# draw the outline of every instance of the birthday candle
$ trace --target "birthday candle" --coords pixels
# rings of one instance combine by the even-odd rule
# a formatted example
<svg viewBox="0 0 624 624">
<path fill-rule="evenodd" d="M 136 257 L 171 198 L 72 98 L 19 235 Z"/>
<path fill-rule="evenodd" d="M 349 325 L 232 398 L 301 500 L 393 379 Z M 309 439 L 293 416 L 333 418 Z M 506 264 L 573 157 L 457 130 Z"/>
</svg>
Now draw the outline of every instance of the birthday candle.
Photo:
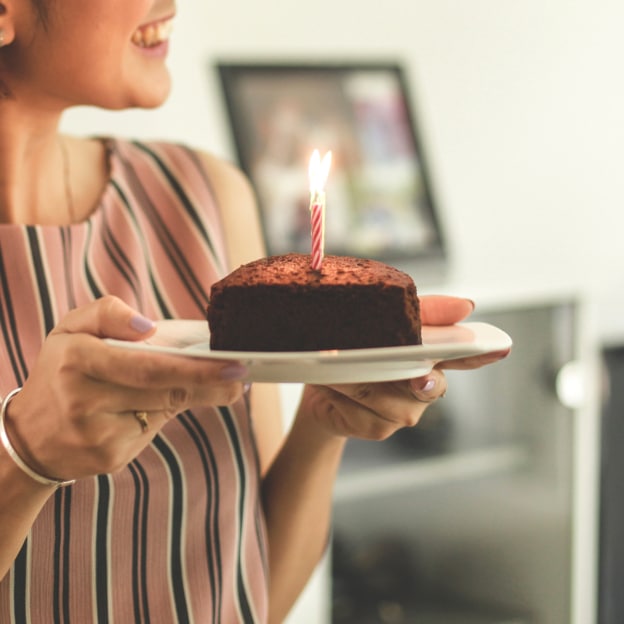
<svg viewBox="0 0 624 624">
<path fill-rule="evenodd" d="M 325 207 L 325 194 L 324 189 L 327 179 L 331 162 L 331 152 L 327 152 L 321 160 L 318 150 L 314 150 L 309 163 L 311 229 L 311 268 L 318 271 L 321 270 L 324 254 Z"/>
</svg>

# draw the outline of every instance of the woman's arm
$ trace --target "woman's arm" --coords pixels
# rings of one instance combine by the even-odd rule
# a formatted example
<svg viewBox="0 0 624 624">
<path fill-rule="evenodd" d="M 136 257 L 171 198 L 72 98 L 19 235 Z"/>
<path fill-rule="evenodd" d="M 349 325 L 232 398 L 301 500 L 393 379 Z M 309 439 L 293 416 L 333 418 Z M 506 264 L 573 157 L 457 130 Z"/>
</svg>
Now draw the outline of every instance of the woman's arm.
<svg viewBox="0 0 624 624">
<path fill-rule="evenodd" d="M 2 447 L 0 448 L 0 579 L 5 575 L 18 553 L 31 527 L 46 501 L 55 489 L 50 486 L 44 486 L 37 483 L 20 470 Z"/>
<path fill-rule="evenodd" d="M 330 532 L 332 510 L 333 490 L 346 439 L 322 429 L 306 418 L 296 418 L 282 448 L 264 479 L 262 493 L 268 532 L 270 581 L 269 620 L 270 624 L 280 624 L 289 612 L 311 575 L 326 549 Z"/>
</svg>

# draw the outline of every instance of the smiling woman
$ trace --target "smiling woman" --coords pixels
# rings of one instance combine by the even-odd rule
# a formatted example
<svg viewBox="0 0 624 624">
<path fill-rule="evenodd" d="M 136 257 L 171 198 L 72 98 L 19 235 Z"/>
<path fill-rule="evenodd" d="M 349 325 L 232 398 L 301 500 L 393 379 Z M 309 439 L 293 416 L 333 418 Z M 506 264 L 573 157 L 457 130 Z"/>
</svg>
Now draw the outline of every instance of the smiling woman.
<svg viewBox="0 0 624 624">
<path fill-rule="evenodd" d="M 386 437 L 401 427 L 415 424 L 429 403 L 445 392 L 444 362 L 423 377 L 386 383 L 307 387 L 289 435 L 282 434 L 276 387 L 245 385 L 248 369 L 238 360 L 201 359 L 115 347 L 108 339 L 140 342 L 155 334 L 157 319 L 204 320 L 210 286 L 234 267 L 265 253 L 252 191 L 239 171 L 212 156 L 178 144 L 64 136 L 58 130 L 62 112 L 75 105 L 94 105 L 110 109 L 159 106 L 169 93 L 170 79 L 165 63 L 175 7 L 167 0 L 0 0 L 0 77 L 5 86 L 0 103 L 0 397 L 3 432 L 0 442 L 0 622 L 130 622 L 281 623 L 326 547 L 330 522 L 333 483 L 347 436 Z M 447 324 L 463 319 L 474 307 L 468 300 L 450 299 L 420 305 L 430 324 Z M 501 355 L 471 362 L 472 367 L 492 361 Z"/>
</svg>

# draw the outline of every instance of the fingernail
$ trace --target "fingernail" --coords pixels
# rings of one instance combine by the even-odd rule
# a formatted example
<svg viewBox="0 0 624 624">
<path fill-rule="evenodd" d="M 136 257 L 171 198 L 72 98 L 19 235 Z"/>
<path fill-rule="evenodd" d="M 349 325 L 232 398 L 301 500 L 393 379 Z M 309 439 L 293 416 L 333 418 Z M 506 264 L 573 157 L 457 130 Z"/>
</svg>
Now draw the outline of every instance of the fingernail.
<svg viewBox="0 0 624 624">
<path fill-rule="evenodd" d="M 223 366 L 225 367 L 221 368 L 219 374 L 221 379 L 225 381 L 230 381 L 237 380 L 245 378 L 248 374 L 248 368 L 241 364 L 237 363 L 233 363 Z"/>
<path fill-rule="evenodd" d="M 494 359 L 498 360 L 503 359 L 509 356 L 511 352 L 511 349 L 504 349 L 506 350 L 491 352 L 490 356 L 493 360 Z"/>
<path fill-rule="evenodd" d="M 252 384 L 248 382 L 243 384 L 243 390 L 245 394 L 249 392 L 251 390 Z"/>
<path fill-rule="evenodd" d="M 436 384 L 436 383 L 435 379 L 431 378 L 426 382 L 422 389 L 424 392 L 428 392 L 432 391 Z"/>
<path fill-rule="evenodd" d="M 472 306 L 472 310 L 474 311 L 476 307 L 476 303 L 471 299 L 466 299 L 471 305 Z"/>
<path fill-rule="evenodd" d="M 418 392 L 429 392 L 433 390 L 436 384 L 436 380 L 433 378 L 419 378 L 411 380 L 410 384 L 413 391 Z"/>
<path fill-rule="evenodd" d="M 144 333 L 154 328 L 155 324 L 152 320 L 139 314 L 135 314 L 131 319 L 130 324 L 133 329 L 141 333 Z"/>
</svg>

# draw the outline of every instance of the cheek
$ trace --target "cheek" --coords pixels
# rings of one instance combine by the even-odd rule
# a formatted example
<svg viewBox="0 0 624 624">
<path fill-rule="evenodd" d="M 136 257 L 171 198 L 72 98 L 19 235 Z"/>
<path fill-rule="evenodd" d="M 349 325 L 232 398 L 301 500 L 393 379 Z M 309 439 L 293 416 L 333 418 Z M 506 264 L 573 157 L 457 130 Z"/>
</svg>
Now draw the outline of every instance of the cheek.
<svg viewBox="0 0 624 624">
<path fill-rule="evenodd" d="M 73 104 L 97 106 L 112 109 L 131 107 L 141 107 L 150 108 L 162 104 L 170 91 L 170 77 L 164 60 L 144 59 L 140 51 L 126 40 L 104 51 L 100 46 L 88 44 L 83 47 L 82 54 L 75 54 L 70 63 L 62 64 L 62 75 L 58 75 L 51 87 L 57 89 L 59 97 L 64 98 Z"/>
<path fill-rule="evenodd" d="M 103 94 L 115 92 L 120 85 L 121 78 L 123 74 L 123 62 L 121 58 L 96 46 L 87 45 L 78 50 L 73 50 L 71 56 L 65 56 L 52 66 L 60 70 L 54 78 L 50 75 L 51 88 L 57 90 L 57 94 L 61 99 L 66 98 L 73 103 L 80 103 L 84 100 L 99 99 Z"/>
</svg>

